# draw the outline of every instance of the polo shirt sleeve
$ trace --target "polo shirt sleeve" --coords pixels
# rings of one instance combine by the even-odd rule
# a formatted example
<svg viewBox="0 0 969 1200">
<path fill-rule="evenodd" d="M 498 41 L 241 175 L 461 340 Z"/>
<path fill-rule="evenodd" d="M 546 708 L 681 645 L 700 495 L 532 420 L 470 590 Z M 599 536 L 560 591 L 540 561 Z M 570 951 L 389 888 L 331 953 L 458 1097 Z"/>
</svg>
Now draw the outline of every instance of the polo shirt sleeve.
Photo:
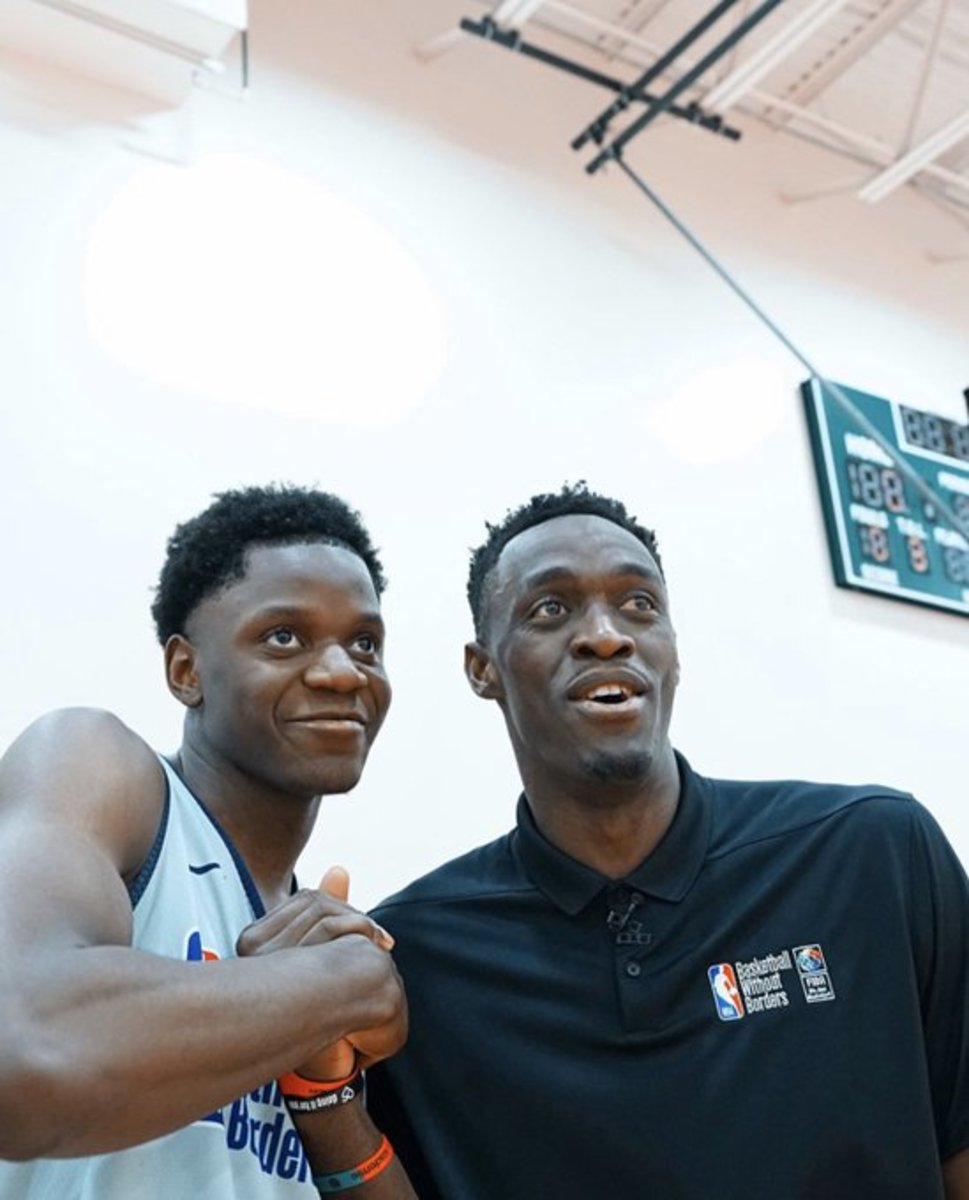
<svg viewBox="0 0 969 1200">
<path fill-rule="evenodd" d="M 969 882 L 962 865 L 932 816 L 921 805 L 912 805 L 911 871 L 912 909 L 916 966 L 918 973 L 927 1061 L 940 1156 L 942 1162 L 969 1146 Z"/>
</svg>

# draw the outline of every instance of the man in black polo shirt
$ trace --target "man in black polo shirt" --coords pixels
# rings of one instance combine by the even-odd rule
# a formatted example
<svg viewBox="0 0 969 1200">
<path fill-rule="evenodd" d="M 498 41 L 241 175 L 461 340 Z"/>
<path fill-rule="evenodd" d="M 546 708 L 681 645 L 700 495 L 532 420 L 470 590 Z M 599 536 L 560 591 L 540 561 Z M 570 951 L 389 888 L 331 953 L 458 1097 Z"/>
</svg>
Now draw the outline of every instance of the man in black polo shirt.
<svg viewBox="0 0 969 1200">
<path fill-rule="evenodd" d="M 670 745 L 668 730 L 680 665 L 655 538 L 613 501 L 578 487 L 534 498 L 495 527 L 473 557 L 469 587 L 477 640 L 466 648 L 466 670 L 473 690 L 502 709 L 524 785 L 514 832 L 431 873 L 382 905 L 374 915 L 393 932 L 411 1007 L 411 1039 L 403 1053 L 371 1073 L 369 1102 L 399 1151 L 423 1200 L 860 1200 L 968 1200 L 969 1180 L 969 893 L 965 874 L 931 816 L 909 796 L 885 788 L 715 781 L 698 776 Z"/>
</svg>

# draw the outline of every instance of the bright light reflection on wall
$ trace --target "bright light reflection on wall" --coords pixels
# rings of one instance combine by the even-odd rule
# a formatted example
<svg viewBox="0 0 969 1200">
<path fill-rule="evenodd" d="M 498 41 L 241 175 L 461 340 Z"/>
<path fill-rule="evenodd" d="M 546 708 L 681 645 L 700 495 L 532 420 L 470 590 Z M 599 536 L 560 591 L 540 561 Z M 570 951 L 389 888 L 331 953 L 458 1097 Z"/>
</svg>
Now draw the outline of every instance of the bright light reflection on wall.
<svg viewBox="0 0 969 1200">
<path fill-rule="evenodd" d="M 217 399 L 300 416 L 371 426 L 391 422 L 418 405 L 444 368 L 445 338 L 441 314 L 427 281 L 405 247 L 368 215 L 304 177 L 242 156 L 218 154 L 189 167 L 151 166 L 138 173 L 116 194 L 92 230 L 86 261 L 85 298 L 91 333 L 114 358 L 166 386 Z"/>
<path fill-rule="evenodd" d="M 657 437 L 681 460 L 697 464 L 710 464 L 743 457 L 773 433 L 780 423 L 786 407 L 793 403 L 790 384 L 774 364 L 755 358 L 745 358 L 718 365 L 693 375 L 658 405 L 648 410 L 644 420 L 649 433 Z"/>
</svg>

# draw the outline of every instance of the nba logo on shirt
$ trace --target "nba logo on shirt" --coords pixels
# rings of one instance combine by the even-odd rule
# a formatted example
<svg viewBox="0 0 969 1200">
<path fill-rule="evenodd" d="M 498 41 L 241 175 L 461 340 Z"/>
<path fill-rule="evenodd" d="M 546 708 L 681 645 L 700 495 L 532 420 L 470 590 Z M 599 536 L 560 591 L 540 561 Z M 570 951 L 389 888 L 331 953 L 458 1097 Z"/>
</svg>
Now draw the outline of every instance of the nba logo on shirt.
<svg viewBox="0 0 969 1200">
<path fill-rule="evenodd" d="M 715 1002 L 718 1015 L 722 1021 L 739 1020 L 745 1016 L 744 1005 L 739 991 L 733 966 L 729 963 L 720 963 L 708 967 L 708 977 Z"/>
<path fill-rule="evenodd" d="M 186 961 L 190 962 L 203 961 L 217 961 L 219 957 L 218 953 L 203 946 L 201 933 L 197 930 L 192 930 L 188 936 L 186 943 Z"/>
</svg>

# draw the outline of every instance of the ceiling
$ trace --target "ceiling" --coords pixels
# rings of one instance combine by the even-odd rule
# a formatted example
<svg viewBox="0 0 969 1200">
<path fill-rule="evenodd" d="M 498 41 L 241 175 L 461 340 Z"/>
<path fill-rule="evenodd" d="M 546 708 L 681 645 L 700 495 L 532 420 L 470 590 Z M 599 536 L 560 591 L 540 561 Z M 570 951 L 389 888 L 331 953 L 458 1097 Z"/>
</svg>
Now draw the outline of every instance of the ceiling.
<svg viewBox="0 0 969 1200">
<path fill-rule="evenodd" d="M 477 33 L 531 56 L 557 56 L 560 64 L 614 86 L 602 92 L 601 112 L 616 102 L 616 89 L 629 89 L 623 106 L 581 147 L 586 163 L 636 137 L 649 137 L 651 124 L 676 120 L 677 112 L 729 136 L 758 122 L 779 133 L 827 148 L 822 167 L 785 191 L 786 201 L 804 203 L 840 192 L 862 204 L 883 204 L 901 189 L 913 189 L 957 224 L 961 238 L 969 229 L 969 0 L 456 0 L 451 8 L 473 32 L 445 27 L 417 49 L 430 60 Z M 226 69 L 220 59 L 231 36 L 246 26 L 245 0 L 0 0 L 0 47 L 12 47 L 72 65 L 115 84 L 165 96 L 180 94 L 199 75 Z M 634 92 L 646 71 L 645 100 Z M 505 51 L 482 46 L 483 57 Z"/>
<path fill-rule="evenodd" d="M 11 52 L 79 74 L 87 79 L 174 105 L 181 104 L 192 85 L 207 77 L 219 78 L 227 70 L 223 58 L 230 44 L 247 26 L 247 0 L 0 0 L 0 53 Z"/>
<path fill-rule="evenodd" d="M 779 132 L 821 145 L 843 160 L 843 168 L 786 199 L 804 201 L 838 192 L 854 194 L 860 203 L 879 204 L 903 187 L 914 188 L 969 228 L 969 0 L 719 0 L 582 0 L 467 0 L 467 15 L 477 33 L 526 53 L 552 54 L 630 87 L 651 67 L 656 72 L 646 85 L 652 104 L 635 98 L 601 131 L 600 147 L 621 146 L 633 121 L 674 120 L 662 107 L 665 99 L 694 118 L 720 120 L 727 131 L 756 120 Z M 472 34 L 451 28 L 417 49 L 431 59 Z M 590 139 L 587 158 L 594 160 L 600 151 Z M 603 90 L 603 110 L 616 98 Z M 648 124 L 634 136 L 648 136 Z"/>
</svg>

